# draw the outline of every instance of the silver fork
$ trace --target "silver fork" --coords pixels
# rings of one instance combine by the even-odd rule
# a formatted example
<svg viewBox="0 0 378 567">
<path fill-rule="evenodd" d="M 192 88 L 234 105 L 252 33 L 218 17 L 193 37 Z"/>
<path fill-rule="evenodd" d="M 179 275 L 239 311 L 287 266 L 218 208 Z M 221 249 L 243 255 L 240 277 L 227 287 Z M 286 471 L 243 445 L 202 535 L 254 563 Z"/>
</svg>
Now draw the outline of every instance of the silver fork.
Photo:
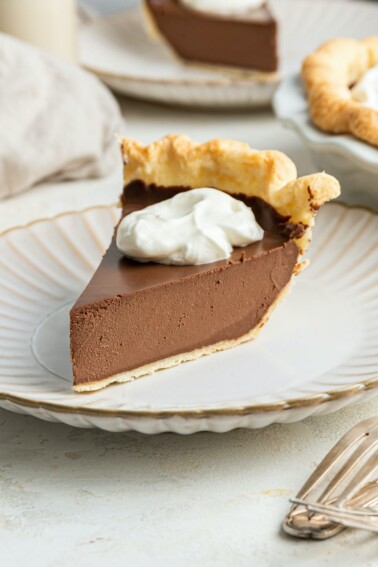
<svg viewBox="0 0 378 567">
<path fill-rule="evenodd" d="M 347 527 L 354 527 L 378 531 L 378 480 L 373 477 L 378 469 L 378 416 L 364 421 L 352 428 L 334 447 L 326 456 L 299 492 L 295 498 L 291 499 L 293 506 L 283 522 L 283 529 L 291 535 L 303 538 L 324 539 L 334 536 Z"/>
</svg>

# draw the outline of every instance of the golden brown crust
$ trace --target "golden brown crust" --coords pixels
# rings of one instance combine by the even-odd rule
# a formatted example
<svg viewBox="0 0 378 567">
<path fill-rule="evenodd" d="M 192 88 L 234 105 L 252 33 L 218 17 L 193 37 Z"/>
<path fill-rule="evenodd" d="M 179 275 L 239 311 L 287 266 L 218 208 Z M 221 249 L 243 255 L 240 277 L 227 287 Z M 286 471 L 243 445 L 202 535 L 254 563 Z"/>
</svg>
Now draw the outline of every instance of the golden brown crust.
<svg viewBox="0 0 378 567">
<path fill-rule="evenodd" d="M 367 107 L 353 100 L 350 88 L 365 73 L 372 67 L 378 64 L 378 37 L 370 37 L 361 41 L 348 38 L 332 40 L 324 44 L 316 51 L 305 59 L 302 68 L 302 75 L 307 91 L 311 115 L 315 124 L 324 131 L 337 134 L 349 133 L 366 142 L 378 147 L 378 111 Z"/>
<path fill-rule="evenodd" d="M 142 180 L 149 184 L 164 186 L 213 187 L 231 194 L 241 193 L 246 195 L 259 197 L 269 204 L 280 214 L 289 217 L 289 222 L 297 224 L 301 223 L 307 228 L 304 235 L 295 241 L 302 252 L 306 250 L 310 237 L 315 215 L 321 205 L 339 195 L 340 189 L 338 180 L 324 173 L 318 173 L 297 179 L 296 168 L 292 161 L 283 153 L 276 151 L 260 151 L 251 149 L 247 144 L 230 140 L 216 139 L 202 144 L 194 143 L 187 136 L 171 134 L 148 146 L 124 137 L 120 140 L 124 161 L 124 181 L 125 185 L 134 180 Z"/>
</svg>

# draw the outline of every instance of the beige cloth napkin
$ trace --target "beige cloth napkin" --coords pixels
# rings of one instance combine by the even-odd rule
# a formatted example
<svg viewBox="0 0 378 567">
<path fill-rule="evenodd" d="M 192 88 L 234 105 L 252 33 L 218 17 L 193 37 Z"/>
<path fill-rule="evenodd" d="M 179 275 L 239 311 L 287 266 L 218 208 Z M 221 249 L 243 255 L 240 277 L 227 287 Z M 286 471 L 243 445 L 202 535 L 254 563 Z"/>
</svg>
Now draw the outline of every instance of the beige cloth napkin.
<svg viewBox="0 0 378 567">
<path fill-rule="evenodd" d="M 26 190 L 41 181 L 98 177 L 109 174 L 119 163 L 119 152 L 115 136 L 122 128 L 122 119 L 118 105 L 109 91 L 92 75 L 47 53 L 4 34 L 0 34 L 0 199 Z"/>
</svg>

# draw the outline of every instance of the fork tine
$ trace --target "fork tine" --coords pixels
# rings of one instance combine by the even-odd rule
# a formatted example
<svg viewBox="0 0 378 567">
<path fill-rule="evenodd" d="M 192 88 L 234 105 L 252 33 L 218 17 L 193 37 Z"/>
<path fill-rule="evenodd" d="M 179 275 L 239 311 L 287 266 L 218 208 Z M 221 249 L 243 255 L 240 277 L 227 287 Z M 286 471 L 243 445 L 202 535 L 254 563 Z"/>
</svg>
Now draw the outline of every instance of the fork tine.
<svg viewBox="0 0 378 567">
<path fill-rule="evenodd" d="M 314 488 L 318 485 L 331 468 L 337 464 L 337 463 L 351 447 L 360 442 L 366 435 L 366 431 L 370 429 L 370 427 L 378 425 L 378 418 L 374 417 L 363 421 L 358 424 L 345 434 L 335 446 L 331 450 L 321 462 L 300 490 L 297 495 L 298 498 L 303 498 Z"/>
<path fill-rule="evenodd" d="M 378 452 L 377 452 L 369 458 L 355 476 L 351 480 L 337 499 L 338 504 L 341 505 L 353 495 L 353 494 L 357 493 L 368 477 L 374 473 L 378 466 Z M 376 443 L 375 446 L 378 442 L 378 438 Z"/>
<path fill-rule="evenodd" d="M 305 506 L 310 512 L 315 511 L 321 513 L 331 513 L 344 514 L 349 516 L 374 518 L 378 521 L 378 510 L 352 510 L 342 507 L 342 508 L 332 505 L 319 503 L 317 502 L 312 502 L 295 498 L 290 500 L 298 505 Z"/>
<path fill-rule="evenodd" d="M 324 502 L 331 497 L 334 492 L 341 484 L 358 466 L 363 458 L 367 456 L 371 450 L 375 448 L 378 443 L 378 423 L 377 426 L 371 429 L 368 435 L 365 434 L 360 440 L 360 443 L 332 480 L 324 490 L 318 500 L 320 502 Z M 373 470 L 367 471 L 363 468 L 366 472 L 366 474 L 362 476 L 358 473 L 357 477 L 353 478 L 353 484 L 357 490 L 363 483 L 368 473 Z M 349 483 L 347 488 L 344 489 L 342 493 L 342 498 L 344 499 L 350 497 L 348 490 L 351 490 L 351 483 Z M 360 480 L 357 482 L 355 478 Z"/>
<path fill-rule="evenodd" d="M 350 507 L 352 508 L 359 509 L 370 506 L 378 506 L 378 479 L 368 483 L 361 487 L 360 491 L 351 498 L 347 500 L 344 504 L 346 508 Z"/>
</svg>

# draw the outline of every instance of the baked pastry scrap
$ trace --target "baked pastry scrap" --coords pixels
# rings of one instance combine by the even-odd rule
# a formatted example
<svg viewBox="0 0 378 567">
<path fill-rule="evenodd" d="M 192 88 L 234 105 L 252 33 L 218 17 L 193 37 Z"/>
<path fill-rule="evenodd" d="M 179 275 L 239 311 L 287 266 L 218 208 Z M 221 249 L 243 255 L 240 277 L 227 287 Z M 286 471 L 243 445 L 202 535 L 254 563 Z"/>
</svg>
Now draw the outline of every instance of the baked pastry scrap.
<svg viewBox="0 0 378 567">
<path fill-rule="evenodd" d="M 350 134 L 374 146 L 378 146 L 378 106 L 371 102 L 370 91 L 378 97 L 378 37 L 370 37 L 360 41 L 352 38 L 337 39 L 327 42 L 316 51 L 305 59 L 302 69 L 302 75 L 307 92 L 311 116 L 315 124 L 321 129 L 327 132 L 337 134 Z"/>
<path fill-rule="evenodd" d="M 278 67 L 277 42 L 277 23 L 265 0 L 222 0 L 159 0 L 143 0 L 144 12 L 152 38 L 161 40 L 182 60 L 192 63 L 209 65 L 219 67 L 261 72 L 260 77 L 266 76 L 267 80 L 273 79 Z"/>
<path fill-rule="evenodd" d="M 124 190 L 121 198 L 123 219 L 127 219 L 130 214 L 197 188 L 210 187 L 233 196 L 247 205 L 264 231 L 262 240 L 232 250 L 230 258 L 199 265 L 164 265 L 154 262 L 140 263 L 125 257 L 117 247 L 116 234 L 98 269 L 71 311 L 71 351 L 75 390 L 79 392 L 99 389 L 114 382 L 126 382 L 143 375 L 231 347 L 255 337 L 266 322 L 273 309 L 288 291 L 293 278 L 303 267 L 301 256 L 308 246 L 316 212 L 323 203 L 339 195 L 339 183 L 324 172 L 297 179 L 295 165 L 281 152 L 252 150 L 247 144 L 226 140 L 214 140 L 199 145 L 183 135 L 170 135 L 148 146 L 126 138 L 120 140 L 124 162 Z"/>
</svg>

